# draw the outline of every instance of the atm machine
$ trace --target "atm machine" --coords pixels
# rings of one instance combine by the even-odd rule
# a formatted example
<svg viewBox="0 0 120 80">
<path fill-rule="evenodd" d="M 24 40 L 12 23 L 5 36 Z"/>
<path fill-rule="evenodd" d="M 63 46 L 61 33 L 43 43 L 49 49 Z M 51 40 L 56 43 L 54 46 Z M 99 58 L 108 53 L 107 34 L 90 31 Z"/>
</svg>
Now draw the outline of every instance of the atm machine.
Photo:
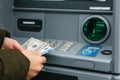
<svg viewBox="0 0 120 80">
<path fill-rule="evenodd" d="M 120 46 L 120 11 L 119 6 L 120 0 L 14 0 L 13 7 L 12 6 L 13 16 L 13 23 L 12 37 L 19 41 L 22 45 L 25 41 L 27 41 L 31 36 L 49 43 L 54 49 L 43 56 L 46 56 L 47 60 L 45 66 L 38 76 L 33 79 L 42 80 L 120 80 Z"/>
</svg>

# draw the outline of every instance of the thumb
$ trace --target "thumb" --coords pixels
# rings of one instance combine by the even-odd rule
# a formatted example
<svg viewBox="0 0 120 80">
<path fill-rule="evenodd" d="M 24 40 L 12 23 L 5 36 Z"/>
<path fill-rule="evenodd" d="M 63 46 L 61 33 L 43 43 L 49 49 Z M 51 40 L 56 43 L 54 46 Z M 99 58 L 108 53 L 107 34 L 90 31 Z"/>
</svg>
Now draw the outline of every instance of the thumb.
<svg viewBox="0 0 120 80">
<path fill-rule="evenodd" d="M 17 41 L 14 46 L 13 44 L 13 48 L 19 50 L 19 51 L 23 51 L 25 49 L 21 46 L 23 45 L 20 45 Z"/>
</svg>

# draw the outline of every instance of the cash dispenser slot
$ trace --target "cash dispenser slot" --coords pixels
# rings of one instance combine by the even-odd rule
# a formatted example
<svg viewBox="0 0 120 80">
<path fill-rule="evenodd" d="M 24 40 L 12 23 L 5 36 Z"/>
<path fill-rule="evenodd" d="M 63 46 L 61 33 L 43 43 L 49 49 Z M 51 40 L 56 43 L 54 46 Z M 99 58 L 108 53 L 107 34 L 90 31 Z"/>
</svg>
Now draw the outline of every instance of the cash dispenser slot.
<svg viewBox="0 0 120 80">
<path fill-rule="evenodd" d="M 31 80 L 113 80 L 112 77 L 112 75 L 111 74 L 107 74 L 101 73 L 103 74 L 100 73 L 87 71 L 72 69 L 63 68 L 59 67 L 49 66 L 45 66 L 43 71 L 41 71 L 39 75 L 33 79 Z"/>
</svg>

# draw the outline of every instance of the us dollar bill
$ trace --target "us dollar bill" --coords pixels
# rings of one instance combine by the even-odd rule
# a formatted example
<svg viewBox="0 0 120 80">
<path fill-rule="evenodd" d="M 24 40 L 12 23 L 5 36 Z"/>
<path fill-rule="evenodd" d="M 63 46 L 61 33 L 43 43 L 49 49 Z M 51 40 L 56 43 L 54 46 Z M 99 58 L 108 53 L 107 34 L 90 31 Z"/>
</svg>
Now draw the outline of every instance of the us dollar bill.
<svg viewBox="0 0 120 80">
<path fill-rule="evenodd" d="M 50 49 L 51 51 L 53 49 L 49 44 L 49 43 L 43 41 L 35 38 L 31 38 L 29 39 L 22 45 L 25 49 L 35 51 L 33 52 L 38 51 L 42 54 L 42 55 L 48 53 Z"/>
</svg>

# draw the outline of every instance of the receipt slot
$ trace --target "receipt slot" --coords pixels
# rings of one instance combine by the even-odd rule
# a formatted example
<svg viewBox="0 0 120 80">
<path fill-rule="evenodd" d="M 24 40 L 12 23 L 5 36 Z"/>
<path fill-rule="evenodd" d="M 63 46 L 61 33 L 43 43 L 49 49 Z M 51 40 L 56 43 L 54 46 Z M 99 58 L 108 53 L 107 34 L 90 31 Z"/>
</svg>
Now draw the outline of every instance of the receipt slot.
<svg viewBox="0 0 120 80">
<path fill-rule="evenodd" d="M 20 31 L 26 31 L 39 32 L 42 30 L 42 20 L 36 19 L 28 19 L 20 18 L 19 20 L 18 18 L 17 25 Z"/>
</svg>

